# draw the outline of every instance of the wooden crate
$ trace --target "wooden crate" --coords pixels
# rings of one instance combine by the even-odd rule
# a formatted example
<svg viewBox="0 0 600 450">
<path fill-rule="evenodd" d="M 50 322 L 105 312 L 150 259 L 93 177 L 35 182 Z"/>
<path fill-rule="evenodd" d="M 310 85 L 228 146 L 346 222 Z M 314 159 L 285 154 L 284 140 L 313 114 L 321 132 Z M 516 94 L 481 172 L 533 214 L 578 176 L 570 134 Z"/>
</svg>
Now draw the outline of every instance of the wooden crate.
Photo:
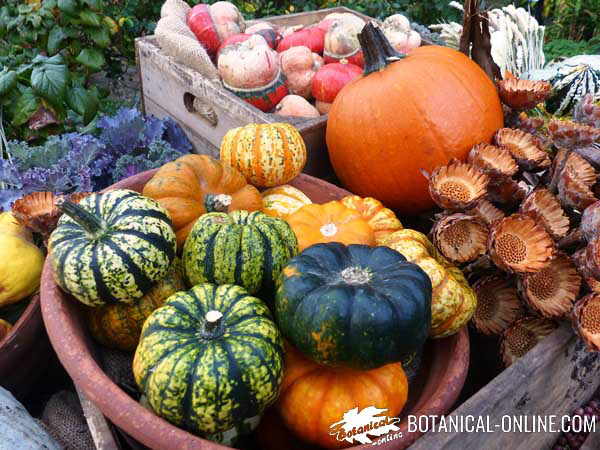
<svg viewBox="0 0 600 450">
<path fill-rule="evenodd" d="M 229 129 L 252 123 L 269 123 L 285 121 L 297 127 L 305 140 L 308 151 L 308 160 L 304 172 L 317 177 L 328 178 L 332 173 L 325 144 L 325 131 L 327 115 L 311 119 L 280 116 L 263 112 L 226 90 L 217 83 L 211 82 L 194 70 L 186 66 L 175 62 L 162 52 L 153 36 L 136 39 L 136 54 L 142 88 L 142 108 L 145 113 L 161 117 L 170 116 L 180 124 L 193 144 L 196 152 L 218 157 L 220 141 Z M 369 17 L 344 7 L 338 7 L 323 10 L 270 17 L 260 19 L 280 26 L 307 25 L 319 22 L 323 17 L 333 12 L 341 12 L 352 13 L 366 20 L 374 20 Z M 195 98 L 199 99 L 204 106 L 203 111 L 195 111 L 193 105 Z"/>
</svg>

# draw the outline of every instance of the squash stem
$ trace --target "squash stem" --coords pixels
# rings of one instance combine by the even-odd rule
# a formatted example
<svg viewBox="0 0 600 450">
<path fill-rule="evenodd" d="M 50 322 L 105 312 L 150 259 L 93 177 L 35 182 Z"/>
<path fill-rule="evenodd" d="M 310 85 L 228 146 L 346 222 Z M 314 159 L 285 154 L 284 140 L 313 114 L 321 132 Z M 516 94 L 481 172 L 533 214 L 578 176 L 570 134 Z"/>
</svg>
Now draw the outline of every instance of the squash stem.
<svg viewBox="0 0 600 450">
<path fill-rule="evenodd" d="M 205 317 L 205 321 L 204 330 L 206 334 L 211 334 L 215 332 L 218 328 L 221 323 L 223 315 L 220 311 L 211 310 L 206 313 Z"/>
<path fill-rule="evenodd" d="M 391 63 L 404 58 L 406 56 L 396 51 L 389 42 L 381 29 L 376 23 L 371 21 L 364 26 L 362 30 L 357 36 L 363 52 L 365 63 L 364 76 L 383 69 Z"/>
<path fill-rule="evenodd" d="M 232 196 L 225 194 L 207 194 L 205 197 L 205 208 L 207 212 L 227 212 L 232 202 Z"/>
<path fill-rule="evenodd" d="M 79 205 L 63 198 L 58 198 L 55 203 L 57 208 L 72 219 L 92 236 L 97 236 L 103 231 L 104 227 L 103 221 L 97 216 L 86 210 Z"/>
</svg>

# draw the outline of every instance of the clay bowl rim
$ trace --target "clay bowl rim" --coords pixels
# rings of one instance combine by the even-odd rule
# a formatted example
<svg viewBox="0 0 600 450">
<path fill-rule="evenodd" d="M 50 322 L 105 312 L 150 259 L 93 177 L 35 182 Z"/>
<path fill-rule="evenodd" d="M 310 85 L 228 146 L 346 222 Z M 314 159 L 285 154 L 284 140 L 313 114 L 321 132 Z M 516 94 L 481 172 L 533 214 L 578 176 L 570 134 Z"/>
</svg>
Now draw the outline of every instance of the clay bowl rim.
<svg viewBox="0 0 600 450">
<path fill-rule="evenodd" d="M 27 329 L 30 323 L 35 322 L 36 314 L 35 316 L 36 311 L 40 309 L 41 305 L 40 297 L 41 296 L 39 291 L 30 296 L 31 298 L 29 303 L 22 313 L 17 321 L 11 327 L 9 331 L 0 341 L 0 355 L 4 352 L 2 351 L 20 337 L 23 330 Z M 43 322 L 41 316 L 38 316 L 39 327 L 41 327 Z M 26 301 L 24 299 L 20 301 Z"/>
<path fill-rule="evenodd" d="M 44 264 L 41 283 L 40 296 L 43 319 L 52 345 L 62 364 L 75 383 L 109 420 L 141 443 L 157 450 L 170 448 L 212 450 L 232 448 L 196 436 L 164 420 L 135 401 L 107 376 L 97 362 L 89 345 L 90 338 L 79 314 L 74 314 L 79 306 L 62 292 L 55 283 L 49 257 Z M 409 413 L 416 415 L 435 415 L 447 413 L 456 401 L 464 384 L 469 364 L 469 341 L 467 331 L 464 327 L 457 334 L 440 340 L 432 340 L 434 354 L 444 354 L 444 347 L 447 347 L 448 360 L 441 380 L 423 405 L 417 404 L 417 408 Z M 422 436 L 420 432 L 409 432 L 406 418 L 401 424 L 402 438 L 380 446 L 382 448 L 405 448 Z M 155 169 L 124 180 L 111 186 L 107 190 L 123 188 L 140 189 L 156 171 Z M 302 173 L 297 179 L 313 184 L 326 184 L 334 187 L 338 192 L 332 199 L 351 194 L 336 186 Z M 352 447 L 365 449 L 373 447 L 368 444 Z M 160 446 L 167 441 L 169 446 Z"/>
</svg>

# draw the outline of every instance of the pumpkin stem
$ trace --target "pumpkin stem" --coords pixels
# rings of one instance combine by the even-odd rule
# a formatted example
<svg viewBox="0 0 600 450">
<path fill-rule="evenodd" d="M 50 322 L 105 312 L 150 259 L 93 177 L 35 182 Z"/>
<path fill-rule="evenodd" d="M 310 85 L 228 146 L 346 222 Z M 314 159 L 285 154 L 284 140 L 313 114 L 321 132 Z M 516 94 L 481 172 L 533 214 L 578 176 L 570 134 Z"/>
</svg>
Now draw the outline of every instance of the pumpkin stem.
<svg viewBox="0 0 600 450">
<path fill-rule="evenodd" d="M 223 315 L 220 311 L 210 310 L 205 315 L 205 321 L 204 330 L 206 334 L 212 334 L 216 330 L 217 330 L 222 321 Z"/>
<path fill-rule="evenodd" d="M 356 266 L 352 267 L 348 267 L 342 271 L 340 275 L 342 280 L 348 284 L 354 285 L 367 284 L 371 279 L 371 273 L 368 269 Z"/>
<path fill-rule="evenodd" d="M 358 35 L 358 39 L 360 43 L 363 53 L 365 62 L 364 75 L 384 69 L 388 65 L 393 62 L 404 58 L 406 56 L 401 54 L 394 49 L 379 26 L 375 22 L 371 21 L 365 25 Z"/>
<path fill-rule="evenodd" d="M 205 208 L 207 212 L 227 212 L 229 207 L 232 202 L 232 196 L 225 194 L 207 194 L 205 197 Z"/>
<path fill-rule="evenodd" d="M 70 217 L 73 220 L 92 236 L 97 236 L 104 228 L 104 223 L 100 218 L 85 209 L 78 204 L 70 201 L 60 196 L 55 203 L 56 207 L 63 213 Z"/>
</svg>

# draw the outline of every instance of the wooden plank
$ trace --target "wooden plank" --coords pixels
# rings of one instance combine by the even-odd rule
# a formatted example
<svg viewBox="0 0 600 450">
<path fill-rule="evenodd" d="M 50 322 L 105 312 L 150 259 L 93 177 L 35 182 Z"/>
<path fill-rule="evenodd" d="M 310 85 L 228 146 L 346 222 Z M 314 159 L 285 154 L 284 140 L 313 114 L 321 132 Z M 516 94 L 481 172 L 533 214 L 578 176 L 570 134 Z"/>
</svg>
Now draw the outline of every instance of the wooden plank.
<svg viewBox="0 0 600 450">
<path fill-rule="evenodd" d="M 97 450 L 119 450 L 120 447 L 114 437 L 107 420 L 97 407 L 91 402 L 79 388 L 75 385 L 82 409 L 88 425 L 92 439 L 93 440 Z"/>
<path fill-rule="evenodd" d="M 563 324 L 560 328 L 541 342 L 525 356 L 504 371 L 476 394 L 455 410 L 449 417 L 455 418 L 473 416 L 476 420 L 481 416 L 485 422 L 488 417 L 493 433 L 461 432 L 430 432 L 410 447 L 411 450 L 450 449 L 472 450 L 515 449 L 549 449 L 558 437 L 558 432 L 544 431 L 527 433 L 515 431 L 502 432 L 503 417 L 535 416 L 544 417 L 551 415 L 557 415 L 556 431 L 560 430 L 560 416 L 567 415 L 590 398 L 600 384 L 600 353 L 587 352 L 583 344 L 573 333 L 568 324 Z"/>
</svg>

